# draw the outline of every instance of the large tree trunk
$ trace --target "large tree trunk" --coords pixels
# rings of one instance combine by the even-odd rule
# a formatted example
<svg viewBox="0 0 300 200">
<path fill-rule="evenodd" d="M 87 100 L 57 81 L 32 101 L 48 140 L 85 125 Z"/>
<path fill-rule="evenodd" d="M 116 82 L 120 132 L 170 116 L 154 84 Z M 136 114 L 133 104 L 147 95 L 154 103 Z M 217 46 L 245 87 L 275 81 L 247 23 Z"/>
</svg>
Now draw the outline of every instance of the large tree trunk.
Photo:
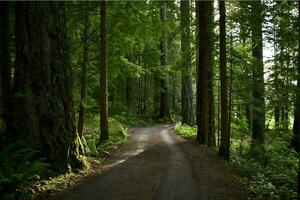
<svg viewBox="0 0 300 200">
<path fill-rule="evenodd" d="M 87 91 L 88 71 L 88 41 L 89 21 L 89 3 L 87 0 L 85 3 L 85 13 L 84 28 L 84 32 L 83 51 L 83 63 L 82 70 L 81 91 L 80 108 L 78 122 L 78 133 L 81 138 L 82 138 L 83 130 L 85 115 L 85 107 L 84 103 L 86 96 Z"/>
<path fill-rule="evenodd" d="M 198 18 L 198 51 L 197 82 L 197 96 L 196 94 L 197 99 L 196 104 L 197 102 L 197 110 L 196 114 L 197 118 L 197 140 L 202 144 L 207 144 L 208 125 L 207 127 L 208 121 L 208 106 L 207 101 L 209 97 L 208 94 L 208 80 L 209 70 L 212 66 L 211 67 L 212 55 L 212 40 L 211 36 L 212 28 L 212 15 L 213 3 L 210 1 L 196 1 L 196 10 Z"/>
<path fill-rule="evenodd" d="M 100 80 L 100 133 L 101 131 L 100 138 L 100 142 L 107 140 L 108 140 L 109 136 L 108 125 L 108 109 L 107 88 L 107 1 L 105 1 L 107 0 L 101 1 L 101 53 Z"/>
<path fill-rule="evenodd" d="M 230 137 L 228 127 L 228 110 L 227 89 L 227 72 L 226 51 L 226 21 L 225 8 L 225 4 L 224 0 L 219 1 L 220 22 L 220 68 L 221 90 L 221 143 L 220 148 L 218 154 L 223 157 L 227 160 L 229 160 L 230 150 Z"/>
<path fill-rule="evenodd" d="M 181 108 L 182 124 L 187 124 L 191 125 L 193 122 L 193 118 L 192 99 L 193 95 L 192 86 L 192 72 L 191 55 L 190 32 L 190 5 L 189 0 L 182 0 L 181 3 L 180 10 L 181 8 L 181 49 L 182 63 L 181 78 L 182 82 L 181 99 Z"/>
<path fill-rule="evenodd" d="M 11 66 L 10 49 L 9 40 L 10 42 L 9 33 L 9 3 L 7 2 L 1 2 L 0 5 L 0 68 L 1 78 L 2 94 L 2 98 L 3 116 L 7 129 L 9 130 L 11 126 L 11 121 L 10 117 L 11 109 L 11 87 L 12 77 Z"/>
<path fill-rule="evenodd" d="M 263 20 L 262 11 L 262 6 L 261 1 L 251 1 L 251 8 L 252 16 L 251 20 L 252 38 L 252 54 L 254 59 L 253 66 L 253 109 L 252 124 L 253 128 L 252 129 L 252 139 L 253 143 L 264 143 L 265 119 L 265 110 L 264 87 L 264 75 L 263 56 L 262 33 L 262 24 Z"/>
<path fill-rule="evenodd" d="M 167 76 L 160 79 L 160 84 L 161 88 L 160 93 L 160 111 L 159 118 L 165 118 L 169 120 L 170 120 L 171 116 L 170 112 L 169 93 L 169 89 L 168 76 Z M 161 58 L 161 66 L 165 66 L 168 62 L 167 57 L 167 43 L 166 22 L 167 10 L 167 6 L 166 2 L 164 2 L 160 11 L 160 16 L 161 22 L 163 26 L 160 42 Z"/>
<path fill-rule="evenodd" d="M 16 2 L 16 60 L 13 89 L 13 124 L 14 130 L 20 137 L 25 138 L 33 147 L 38 149 L 52 163 L 54 168 L 60 171 L 64 171 L 68 170 L 70 166 L 74 168 L 82 167 L 83 163 L 80 158 L 80 154 L 82 150 L 81 142 L 76 130 L 73 100 L 72 81 L 72 75 L 68 52 L 64 3 L 62 2 Z"/>
</svg>

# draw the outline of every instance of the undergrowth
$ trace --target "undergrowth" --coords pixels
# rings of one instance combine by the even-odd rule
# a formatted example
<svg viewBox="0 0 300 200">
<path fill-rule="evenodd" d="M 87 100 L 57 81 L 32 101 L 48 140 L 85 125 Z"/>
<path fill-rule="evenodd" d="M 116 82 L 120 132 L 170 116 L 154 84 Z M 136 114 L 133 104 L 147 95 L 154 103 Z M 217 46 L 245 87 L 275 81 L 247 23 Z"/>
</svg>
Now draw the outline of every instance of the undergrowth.
<svg viewBox="0 0 300 200">
<path fill-rule="evenodd" d="M 49 166 L 44 159 L 40 157 L 39 152 L 29 147 L 25 141 L 20 140 L 6 146 L 2 145 L 0 148 L 0 195 L 1 193 L 0 199 L 8 199 L 6 200 L 15 199 L 22 199 L 29 196 L 33 195 L 34 191 L 28 185 L 29 181 L 39 180 L 42 172 L 46 170 Z"/>
<path fill-rule="evenodd" d="M 181 125 L 183 124 L 176 124 L 175 129 L 177 134 L 183 136 L 181 137 L 187 138 L 196 139 L 197 127 L 195 126 L 190 126 L 185 124 Z"/>
<path fill-rule="evenodd" d="M 121 123 L 116 119 L 114 118 L 110 118 L 108 119 L 109 125 L 109 139 L 97 145 L 99 140 L 100 134 L 99 129 L 99 123 L 96 123 L 98 126 L 95 126 L 94 122 L 99 120 L 99 117 L 98 120 L 94 119 L 88 122 L 83 136 L 84 136 L 85 150 L 88 153 L 96 154 L 100 152 L 105 151 L 109 149 L 116 148 L 117 146 L 125 141 L 127 137 L 127 130 L 126 126 Z"/>
</svg>

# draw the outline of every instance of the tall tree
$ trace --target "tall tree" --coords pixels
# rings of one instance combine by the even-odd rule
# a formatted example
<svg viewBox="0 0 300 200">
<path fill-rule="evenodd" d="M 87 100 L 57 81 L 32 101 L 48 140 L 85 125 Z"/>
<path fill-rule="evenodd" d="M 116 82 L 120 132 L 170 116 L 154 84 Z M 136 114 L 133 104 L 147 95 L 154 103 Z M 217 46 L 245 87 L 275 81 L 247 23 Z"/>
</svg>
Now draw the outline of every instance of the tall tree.
<svg viewBox="0 0 300 200">
<path fill-rule="evenodd" d="M 297 73 L 297 82 L 296 99 L 294 107 L 294 123 L 293 127 L 294 141 L 295 149 L 298 153 L 299 160 L 298 175 L 298 192 L 297 199 L 300 200 L 300 2 L 298 2 L 298 54 Z"/>
<path fill-rule="evenodd" d="M 229 160 L 230 144 L 230 137 L 228 127 L 228 109 L 227 88 L 227 75 L 226 46 L 226 19 L 225 8 L 225 4 L 224 0 L 220 0 L 222 1 L 219 1 L 219 5 L 220 21 L 219 19 L 220 27 L 220 69 L 221 91 L 221 143 L 219 151 L 219 155 L 223 157 L 227 160 Z"/>
<path fill-rule="evenodd" d="M 100 80 L 100 131 L 101 133 L 100 138 L 100 142 L 107 140 L 108 140 L 109 136 L 108 121 L 108 112 L 107 91 L 107 2 L 108 1 L 105 0 L 101 1 L 101 53 Z"/>
<path fill-rule="evenodd" d="M 213 74 L 213 59 L 210 66 L 208 69 L 208 90 L 207 109 L 207 145 L 210 146 L 215 146 L 215 124 L 214 105 L 214 99 Z M 210 28 L 209 33 L 211 35 L 213 35 L 213 29 Z M 210 20 L 210 24 L 213 24 L 212 20 L 211 22 Z M 211 12 L 213 13 L 213 9 Z M 211 18 L 210 18 L 211 20 L 213 19 Z"/>
<path fill-rule="evenodd" d="M 253 68 L 253 80 L 252 85 L 253 101 L 252 112 L 253 110 L 252 123 L 252 135 L 253 143 L 264 143 L 265 119 L 265 108 L 264 75 L 263 54 L 262 33 L 263 13 L 261 1 L 250 1 L 251 9 L 251 19 L 252 43 Z"/>
<path fill-rule="evenodd" d="M 16 59 L 13 88 L 13 102 L 12 115 L 14 132 L 21 137 L 26 139 L 32 146 L 40 151 L 57 170 L 62 171 L 69 170 L 69 167 L 76 168 L 84 165 L 79 155 L 83 152 L 80 140 L 76 130 L 73 100 L 72 81 L 73 77 L 69 60 L 66 29 L 65 11 L 64 2 L 16 2 Z"/>
<path fill-rule="evenodd" d="M 81 89 L 80 106 L 78 122 L 78 126 L 77 127 L 79 136 L 82 138 L 83 130 L 85 115 L 85 106 L 84 104 L 86 96 L 87 90 L 88 67 L 88 49 L 89 47 L 88 42 L 89 22 L 89 1 L 86 1 L 85 4 L 84 30 L 83 41 L 83 59 L 82 70 Z"/>
<path fill-rule="evenodd" d="M 190 31 L 190 4 L 189 0 L 181 0 L 180 4 L 181 18 L 181 55 L 182 59 L 181 80 L 182 84 L 181 95 L 181 110 L 182 124 L 187 124 L 191 125 L 193 122 L 193 118 L 192 99 L 193 95 L 192 86 L 192 71 L 191 54 Z"/>
<path fill-rule="evenodd" d="M 197 135 L 196 139 L 202 144 L 207 144 L 208 128 L 208 105 L 207 101 L 208 97 L 208 80 L 209 70 L 212 66 L 211 67 L 212 61 L 212 37 L 211 33 L 212 25 L 212 17 L 213 1 L 196 1 L 196 11 L 198 16 L 197 23 L 198 27 L 197 28 L 198 49 L 197 78 L 197 95 L 196 93 L 197 101 L 196 99 L 197 109 L 196 113 L 197 121 Z"/>
<path fill-rule="evenodd" d="M 160 58 L 161 62 L 161 66 L 166 66 L 168 63 L 167 53 L 168 49 L 167 44 L 167 32 L 166 28 L 167 10 L 167 2 L 163 2 L 163 4 L 160 10 L 160 19 L 163 27 L 161 32 L 160 45 L 161 54 Z M 160 95 L 160 113 L 159 118 L 163 118 L 170 119 L 171 117 L 170 109 L 169 94 L 169 88 L 168 77 L 167 75 L 164 77 L 160 78 L 160 88 L 161 86 Z"/>
<path fill-rule="evenodd" d="M 2 91 L 2 95 L 3 99 L 2 98 L 3 113 L 3 117 L 5 121 L 7 129 L 8 128 L 9 129 L 11 121 L 10 119 L 11 105 L 11 89 L 12 79 L 10 50 L 9 40 L 10 42 L 9 33 L 9 3 L 7 2 L 1 2 L 0 7 L 0 66 Z"/>
</svg>

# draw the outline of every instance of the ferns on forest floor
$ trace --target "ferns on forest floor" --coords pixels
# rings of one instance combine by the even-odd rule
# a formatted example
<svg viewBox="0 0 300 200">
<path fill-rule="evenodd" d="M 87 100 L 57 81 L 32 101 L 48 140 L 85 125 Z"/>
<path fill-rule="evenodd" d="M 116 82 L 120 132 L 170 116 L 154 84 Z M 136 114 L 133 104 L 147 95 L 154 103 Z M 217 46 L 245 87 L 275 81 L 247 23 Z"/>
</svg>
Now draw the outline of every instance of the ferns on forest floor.
<svg viewBox="0 0 300 200">
<path fill-rule="evenodd" d="M 39 174 L 47 169 L 49 166 L 44 159 L 39 156 L 39 152 L 28 147 L 25 141 L 18 141 L 2 148 L 0 152 L 0 161 L 1 159 L 0 168 L 0 192 L 4 200 L 5 199 L 20 199 L 25 197 L 31 195 L 34 191 L 30 189 L 27 185 L 29 181 L 33 180 L 37 180 L 40 178 Z"/>
</svg>

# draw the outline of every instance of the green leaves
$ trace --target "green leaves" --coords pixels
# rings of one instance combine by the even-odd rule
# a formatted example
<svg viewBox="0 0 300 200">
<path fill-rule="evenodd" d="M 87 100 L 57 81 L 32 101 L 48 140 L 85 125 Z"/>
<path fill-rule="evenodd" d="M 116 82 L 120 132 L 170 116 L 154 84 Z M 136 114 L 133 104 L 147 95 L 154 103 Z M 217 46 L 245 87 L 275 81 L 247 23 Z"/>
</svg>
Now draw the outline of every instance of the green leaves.
<svg viewBox="0 0 300 200">
<path fill-rule="evenodd" d="M 177 124 L 175 128 L 176 132 L 180 135 L 185 138 L 189 138 L 196 139 L 197 127 L 195 126 L 191 126 L 184 124 L 180 125 L 182 124 Z"/>
</svg>

